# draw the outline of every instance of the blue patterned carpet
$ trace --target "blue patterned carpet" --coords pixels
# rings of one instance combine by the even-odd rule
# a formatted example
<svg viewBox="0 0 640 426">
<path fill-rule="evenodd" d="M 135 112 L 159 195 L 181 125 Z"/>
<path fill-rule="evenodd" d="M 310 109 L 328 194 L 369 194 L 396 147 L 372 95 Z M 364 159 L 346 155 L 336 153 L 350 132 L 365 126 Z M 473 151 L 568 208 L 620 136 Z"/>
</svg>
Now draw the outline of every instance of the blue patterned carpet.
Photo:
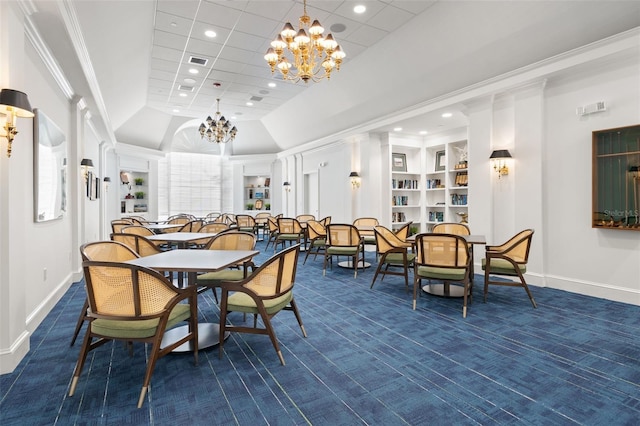
<svg viewBox="0 0 640 426">
<path fill-rule="evenodd" d="M 465 320 L 462 316 L 462 300 L 422 295 L 416 311 L 411 310 L 411 297 L 400 277 L 387 277 L 369 289 L 375 268 L 369 268 L 355 279 L 351 270 L 335 267 L 323 278 L 321 258 L 303 265 L 300 258 L 295 294 L 309 338 L 304 339 L 292 313 L 284 311 L 273 320 L 287 365 L 282 367 L 267 336 L 234 334 L 226 341 L 224 358 L 219 360 L 217 347 L 200 351 L 200 365 L 194 366 L 192 354 L 171 354 L 158 361 L 144 407 L 135 408 L 145 369 L 145 346 L 135 344 L 133 358 L 120 343 L 104 345 L 90 354 L 74 396 L 66 396 L 81 343 L 68 347 L 84 296 L 83 284 L 75 283 L 32 336 L 30 352 L 12 374 L 0 376 L 0 425 L 97 425 L 106 424 L 129 425 L 246 425 L 267 424 L 290 425 L 398 425 L 527 424 L 640 425 L 640 307 L 548 289 L 532 287 L 539 308 L 534 310 L 522 288 L 491 287 L 488 303 L 482 303 L 482 277 L 476 276 L 475 299 Z M 218 310 L 209 291 L 199 297 L 201 321 L 218 321 Z M 234 323 L 242 321 L 242 314 L 231 314 Z M 262 253 L 258 263 L 272 253 Z"/>
</svg>

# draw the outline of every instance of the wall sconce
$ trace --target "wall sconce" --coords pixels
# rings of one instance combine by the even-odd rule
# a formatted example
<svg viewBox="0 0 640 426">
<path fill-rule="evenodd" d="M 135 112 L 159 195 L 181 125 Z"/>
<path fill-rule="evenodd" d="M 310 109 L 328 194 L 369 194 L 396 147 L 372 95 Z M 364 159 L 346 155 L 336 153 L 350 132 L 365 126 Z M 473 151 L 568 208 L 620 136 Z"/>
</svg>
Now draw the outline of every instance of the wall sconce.
<svg viewBox="0 0 640 426">
<path fill-rule="evenodd" d="M 105 192 L 107 192 L 111 181 L 110 177 L 104 177 L 103 180 L 104 184 Z"/>
<path fill-rule="evenodd" d="M 85 182 L 88 180 L 88 176 L 89 170 L 93 168 L 93 163 L 91 159 L 86 159 L 86 158 L 81 160 L 80 167 L 81 165 L 81 171 L 83 175 Z"/>
<path fill-rule="evenodd" d="M 16 117 L 29 118 L 33 118 L 34 114 L 26 94 L 22 92 L 10 89 L 2 89 L 0 92 L 0 114 L 3 114 L 7 117 L 4 129 L 6 133 L 3 136 L 7 138 L 8 142 L 7 151 L 7 156 L 10 157 L 12 149 L 12 143 L 18 132 L 15 123 Z"/>
<path fill-rule="evenodd" d="M 359 172 L 351 172 L 349 176 L 352 187 L 354 190 L 359 188 L 361 184 L 361 179 L 358 173 Z"/>
<path fill-rule="evenodd" d="M 286 192 L 290 192 L 291 190 L 291 184 L 287 181 L 286 180 L 283 184 L 283 188 Z"/>
<path fill-rule="evenodd" d="M 508 175 L 509 171 L 506 161 L 507 158 L 512 158 L 512 157 L 508 150 L 494 150 L 490 157 L 494 169 L 498 174 L 498 178 L 504 175 Z"/>
</svg>

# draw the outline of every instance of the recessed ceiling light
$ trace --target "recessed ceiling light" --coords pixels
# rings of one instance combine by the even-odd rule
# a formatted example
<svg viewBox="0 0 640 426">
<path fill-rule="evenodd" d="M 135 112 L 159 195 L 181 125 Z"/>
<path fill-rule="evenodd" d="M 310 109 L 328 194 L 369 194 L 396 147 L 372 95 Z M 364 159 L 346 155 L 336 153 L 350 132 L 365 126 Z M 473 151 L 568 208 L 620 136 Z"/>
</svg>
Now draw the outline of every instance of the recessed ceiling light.
<svg viewBox="0 0 640 426">
<path fill-rule="evenodd" d="M 272 82 L 269 82 L 268 85 L 270 88 L 274 88 L 276 87 L 276 83 Z"/>
<path fill-rule="evenodd" d="M 173 109 L 172 111 L 175 113 L 179 113 L 181 111 L 178 109 Z"/>
<path fill-rule="evenodd" d="M 186 83 L 191 84 L 195 84 L 196 82 L 196 80 L 191 78 L 185 78 L 183 81 Z"/>
<path fill-rule="evenodd" d="M 210 38 L 213 38 L 217 36 L 216 32 L 212 30 L 207 30 L 206 32 L 205 30 L 205 35 Z"/>
<path fill-rule="evenodd" d="M 187 97 L 187 94 L 185 93 L 180 93 L 179 96 L 182 97 Z"/>
<path fill-rule="evenodd" d="M 357 14 L 361 14 L 365 12 L 366 11 L 366 7 L 363 5 L 356 5 L 353 9 L 353 11 Z"/>
<path fill-rule="evenodd" d="M 246 105 L 249 106 L 253 106 L 253 102 L 247 102 Z"/>
<path fill-rule="evenodd" d="M 393 130 L 397 132 L 399 132 L 403 130 L 403 128 L 401 127 L 395 127 Z"/>
<path fill-rule="evenodd" d="M 189 71 L 190 74 L 198 74 L 199 72 L 198 70 L 194 68 L 190 68 Z"/>
<path fill-rule="evenodd" d="M 448 118 L 452 117 L 452 113 L 443 113 L 442 116 L 444 118 Z"/>
<path fill-rule="evenodd" d="M 177 27 L 177 23 L 175 22 L 171 22 L 170 25 L 172 27 Z"/>
<path fill-rule="evenodd" d="M 423 130 L 419 132 L 420 135 L 424 135 L 428 134 L 428 131 L 424 130 Z"/>
</svg>

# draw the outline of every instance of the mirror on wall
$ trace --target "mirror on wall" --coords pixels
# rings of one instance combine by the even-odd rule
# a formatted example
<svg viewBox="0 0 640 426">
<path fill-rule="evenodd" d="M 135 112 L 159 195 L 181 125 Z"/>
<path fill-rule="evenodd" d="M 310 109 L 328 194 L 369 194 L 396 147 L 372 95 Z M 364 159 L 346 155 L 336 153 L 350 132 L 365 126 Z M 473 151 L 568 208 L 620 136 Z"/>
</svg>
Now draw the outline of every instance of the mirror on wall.
<svg viewBox="0 0 640 426">
<path fill-rule="evenodd" d="M 630 126 L 597 131 L 593 132 L 592 138 L 593 148 L 593 175 L 592 228 L 602 228 L 640 231 L 640 125 Z"/>
<path fill-rule="evenodd" d="M 65 135 L 56 124 L 39 109 L 35 109 L 34 127 L 34 222 L 43 222 L 62 218 L 67 209 L 67 145 Z"/>
</svg>

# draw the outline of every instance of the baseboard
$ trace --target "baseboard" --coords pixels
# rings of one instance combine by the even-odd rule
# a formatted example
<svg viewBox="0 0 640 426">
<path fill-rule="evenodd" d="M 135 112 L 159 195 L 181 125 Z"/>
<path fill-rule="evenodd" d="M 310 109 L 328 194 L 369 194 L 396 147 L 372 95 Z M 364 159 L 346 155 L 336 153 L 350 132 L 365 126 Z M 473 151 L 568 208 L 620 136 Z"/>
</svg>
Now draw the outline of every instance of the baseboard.
<svg viewBox="0 0 640 426">
<path fill-rule="evenodd" d="M 553 275 L 544 275 L 537 273 L 525 273 L 525 280 L 529 286 L 543 287 L 561 290 L 593 297 L 640 306 L 640 289 L 634 289 L 594 282 Z M 484 273 L 481 268 L 481 265 L 476 265 L 476 271 L 482 271 L 479 273 Z"/>
<path fill-rule="evenodd" d="M 559 276 L 548 275 L 545 279 L 547 287 L 567 291 L 593 297 L 640 306 L 640 290 L 599 283 L 573 279 Z"/>
<path fill-rule="evenodd" d="M 36 309 L 27 315 L 26 326 L 27 330 L 32 333 L 44 319 L 66 292 L 74 281 L 74 273 L 70 273 L 36 308 Z"/>
<path fill-rule="evenodd" d="M 70 287 L 72 283 L 82 279 L 82 273 L 70 273 L 36 308 L 36 309 L 27 315 L 25 329 L 15 341 L 11 345 L 8 349 L 0 351 L 0 374 L 7 374 L 13 372 L 20 362 L 30 350 L 30 337 L 33 332 L 41 323 Z"/>
<path fill-rule="evenodd" d="M 30 342 L 29 337 L 31 333 L 25 330 L 13 343 L 9 349 L 0 351 L 0 374 L 7 374 L 13 372 L 20 362 L 30 350 Z"/>
</svg>

